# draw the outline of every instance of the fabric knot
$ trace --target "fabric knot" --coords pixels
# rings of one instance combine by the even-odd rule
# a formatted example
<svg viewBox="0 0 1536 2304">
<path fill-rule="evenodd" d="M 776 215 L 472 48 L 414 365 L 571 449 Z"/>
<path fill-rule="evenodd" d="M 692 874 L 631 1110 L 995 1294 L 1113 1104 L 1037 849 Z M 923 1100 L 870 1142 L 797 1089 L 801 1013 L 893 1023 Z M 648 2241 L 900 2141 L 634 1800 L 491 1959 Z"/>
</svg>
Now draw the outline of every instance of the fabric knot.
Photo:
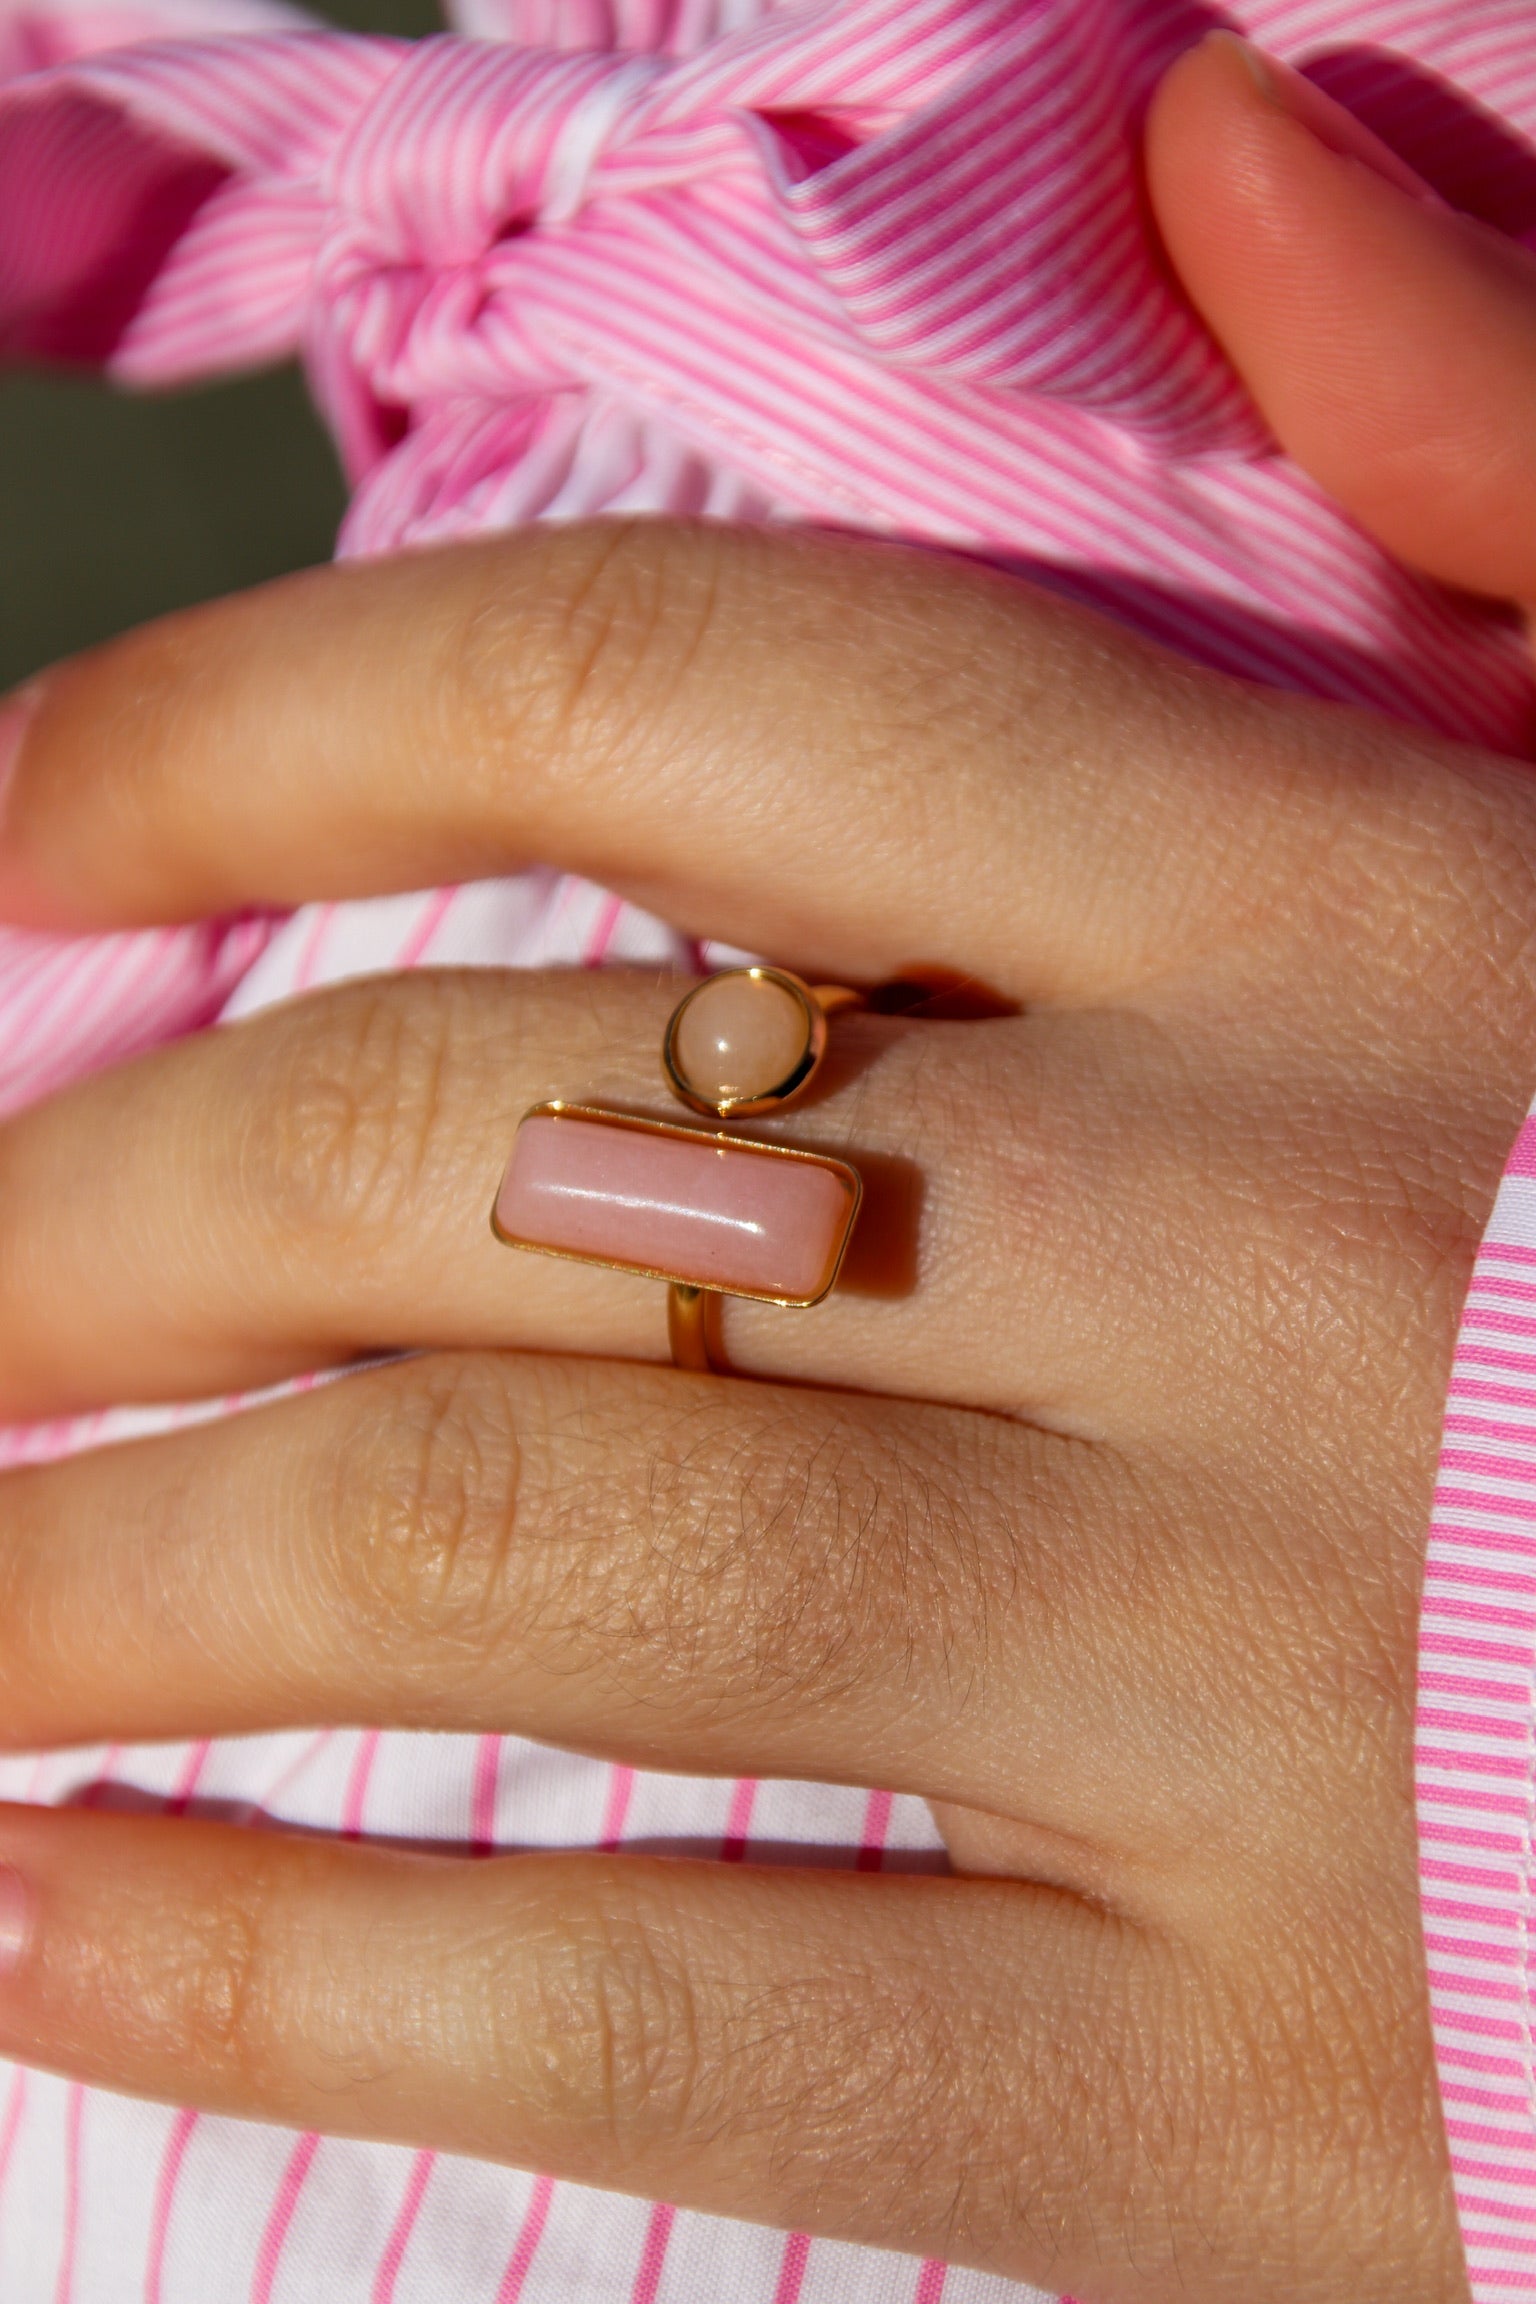
<svg viewBox="0 0 1536 2304">
<path fill-rule="evenodd" d="M 544 161 L 540 216 L 547 224 L 569 223 L 579 212 L 606 156 L 622 144 L 626 126 L 634 129 L 641 95 L 652 87 L 665 68 L 650 59 L 628 59 L 616 64 L 601 80 L 584 89 L 557 126 L 554 142 Z"/>
<path fill-rule="evenodd" d="M 665 66 L 656 59 L 511 48 L 444 37 L 412 45 L 354 119 L 318 175 L 323 217 L 308 300 L 308 335 L 313 360 L 325 376 L 353 467 L 367 468 L 399 421 L 387 412 L 415 409 L 435 395 L 553 389 L 566 380 L 561 357 L 513 322 L 523 244 L 531 234 L 570 227 L 597 184 L 605 161 L 634 131 L 644 99 Z"/>
<path fill-rule="evenodd" d="M 821 0 L 768 13 L 747 0 L 475 0 L 481 12 L 544 25 L 542 45 L 447 35 L 414 44 L 316 30 L 143 44 L 23 73 L 0 91 L 0 216 L 68 217 L 73 178 L 119 185 L 124 209 L 96 238 L 130 243 L 135 301 L 107 357 L 125 381 L 164 383 L 300 348 L 353 480 L 368 485 L 348 529 L 374 546 L 458 516 L 454 490 L 489 488 L 498 455 L 560 490 L 574 399 L 615 443 L 614 400 L 685 450 L 775 498 L 821 502 L 829 484 L 877 501 L 884 478 L 855 479 L 836 411 L 901 402 L 906 439 L 976 423 L 1001 437 L 1026 409 L 1083 434 L 1086 454 L 1118 461 L 1254 454 L 1266 439 L 1237 379 L 1164 278 L 1145 236 L 1131 123 L 1159 60 L 1123 40 L 1120 0 Z M 93 243 L 65 279 L 53 245 L 15 268 L 67 307 L 113 253 Z M 48 311 L 26 322 L 35 343 L 70 341 Z M 5 224 L 0 220 L 0 338 L 5 330 Z"/>
<path fill-rule="evenodd" d="M 606 155 L 632 130 L 640 102 L 667 67 L 656 59 L 508 48 L 442 36 L 411 46 L 341 139 L 319 179 L 334 233 L 349 233 L 380 262 L 449 267 L 469 262 L 542 222 L 567 222 L 578 214 Z"/>
</svg>

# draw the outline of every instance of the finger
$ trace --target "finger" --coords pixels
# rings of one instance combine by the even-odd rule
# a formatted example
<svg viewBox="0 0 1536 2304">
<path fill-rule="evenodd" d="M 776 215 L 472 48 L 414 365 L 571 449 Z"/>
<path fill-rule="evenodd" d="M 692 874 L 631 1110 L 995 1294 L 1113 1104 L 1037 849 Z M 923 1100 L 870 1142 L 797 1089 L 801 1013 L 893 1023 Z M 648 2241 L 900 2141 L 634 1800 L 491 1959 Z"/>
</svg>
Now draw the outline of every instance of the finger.
<svg viewBox="0 0 1536 2304">
<path fill-rule="evenodd" d="M 849 540 L 649 523 L 632 528 L 540 529 L 482 545 L 309 574 L 148 628 L 53 672 L 36 688 L 5 801 L 0 903 L 8 917 L 75 926 L 153 920 L 470 878 L 536 859 L 587 873 L 689 928 L 859 981 L 943 963 L 1018 997 L 1091 994 L 1201 949 L 1299 869 L 1321 831 L 1312 816 L 1321 790 L 1343 792 L 1352 770 L 1313 740 L 1309 708 L 1201 675 L 1088 615 L 976 566 Z"/>
<path fill-rule="evenodd" d="M 0 1126 L 0 1413 L 34 1418 L 117 1399 L 181 1399 L 252 1388 L 363 1353 L 423 1346 L 526 1345 L 666 1358 L 666 1290 L 652 1281 L 507 1249 L 491 1235 L 490 1208 L 521 1117 L 548 1097 L 591 1098 L 680 1118 L 664 1091 L 660 1047 L 680 982 L 635 971 L 530 973 L 433 971 L 342 986 L 96 1077 Z M 871 1226 L 846 1268 L 853 1292 L 837 1304 L 841 1342 L 868 1380 L 921 1381 L 976 1309 L 962 1302 L 978 1258 L 950 1217 L 940 1219 L 947 1270 L 919 1316 L 911 1307 L 923 1196 L 905 1024 L 890 1019 L 840 1018 L 814 1103 L 793 1116 L 793 1140 L 856 1151 L 869 1180 Z M 816 1345 L 799 1318 L 793 1336 L 756 1322 L 772 1350 Z M 732 1309 L 732 1345 L 752 1362 L 751 1337 Z"/>
<path fill-rule="evenodd" d="M 679 984 L 635 973 L 432 972 L 341 987 L 98 1076 L 0 1127 L 0 1413 L 35 1418 L 115 1400 L 217 1396 L 371 1352 L 410 1347 L 509 1346 L 666 1358 L 666 1291 L 653 1281 L 506 1249 L 492 1237 L 488 1212 L 520 1118 L 538 1100 L 562 1095 L 665 1111 L 658 1050 Z M 724 1308 L 731 1366 L 1016 1411 L 1097 1429 L 1138 1354 L 1160 1407 L 1168 1397 L 1163 1277 L 1138 1266 L 1121 1234 L 1160 1235 L 1135 1212 L 1161 1189 L 1149 1153 L 1149 1117 L 1173 1157 L 1167 1095 L 1157 1065 L 1135 1085 L 1092 1020 L 1044 1015 L 1027 1024 L 925 1025 L 877 1017 L 839 1017 L 814 1100 L 763 1132 L 854 1160 L 867 1194 L 840 1288 L 812 1313 L 738 1302 Z M 1112 1322 L 1103 1303 L 1102 1270 L 1112 1258 L 1120 1292 Z M 1022 1141 L 1013 1114 L 1032 1115 Z"/>
<path fill-rule="evenodd" d="M 1159 2135 L 1193 2083 L 1157 2009 L 1171 2002 L 1172 1976 L 1114 1919 L 1049 1893 L 1008 1884 L 766 1872 L 650 1859 L 530 1856 L 466 1864 L 195 1823 L 14 1810 L 0 1811 L 0 1852 L 25 1884 L 29 1941 L 0 1989 L 3 2052 L 124 2090 L 231 2114 L 458 2151 L 727 2214 L 968 2260 L 1059 2285 L 1086 2269 L 1090 2238 L 1118 2219 L 1140 2127 L 1114 2110 L 1163 2082 Z M 1370 2188 L 1370 2156 L 1351 2182 Z"/>
<path fill-rule="evenodd" d="M 1315 2243 L 1335 2291 L 1368 2301 L 1459 2293 L 1462 2275 L 1416 1964 L 1355 1950 L 1368 1989 L 1341 2039 L 1321 1946 L 1299 1947 L 1277 1927 L 1242 1940 L 1270 1984 L 1259 1998 L 1214 1947 L 1224 1915 L 1214 1909 L 1204 1958 L 1130 1927 L 1114 1913 L 1024 1883 L 788 1874 L 639 1858 L 521 1857 L 471 1865 L 182 1822 L 10 1810 L 0 1815 L 0 1850 L 24 1901 L 24 1948 L 0 1989 L 0 2041 L 8 2053 L 124 2090 L 234 2114 L 469 2153 L 721 2213 L 939 2257 L 1077 2292 L 1125 2299 L 1210 2287 L 1270 2304 L 1293 2295 L 1299 2215 L 1327 2220 Z M 1256 2130 L 1253 2064 L 1266 2075 Z M 1263 2180 L 1233 2179 L 1256 2156 Z"/>
<path fill-rule="evenodd" d="M 1179 60 L 1157 91 L 1146 128 L 1149 189 L 1165 243 L 1185 287 L 1240 371 L 1284 448 L 1395 553 L 1439 578 L 1494 595 L 1536 602 L 1536 434 L 1529 417 L 1536 386 L 1536 264 L 1517 243 L 1436 203 L 1400 161 L 1319 89 L 1227 35 L 1215 35 Z"/>
<path fill-rule="evenodd" d="M 1189 1594 L 1146 1500 L 1114 1457 L 991 1418 L 590 1363 L 451 1355 L 398 1364 L 232 1420 L 8 1475 L 0 1490 L 0 1719 L 12 1747 L 273 1730 L 342 1719 L 525 1734 L 641 1767 L 868 1782 L 1003 1809 L 1024 1782 L 1041 1818 L 1086 1836 L 1152 1815 L 1148 1784 L 1176 1781 L 1165 1760 L 1145 1766 L 1132 1695 L 1176 1637 L 1162 1617 Z M 1073 1629 L 1105 1575 L 1102 1530 L 1141 1548 L 1136 1572 L 1116 1574 L 1118 1632 L 1084 1658 Z M 1220 1761 L 1210 1749 L 1198 1806 L 1214 1801 Z M 1142 1706 L 1143 1726 L 1160 1737 L 1165 1704 Z M 1090 1755 L 1115 1747 L 1110 1777 Z"/>
<path fill-rule="evenodd" d="M 732 1300 L 723 1307 L 725 1359 L 735 1370 L 989 1409 L 1120 1446 L 1249 1447 L 1254 1416 L 1269 1417 L 1276 1362 L 1322 1387 L 1354 1379 L 1354 1322 L 1386 1287 L 1394 1368 L 1411 1358 L 1433 1384 L 1457 1314 L 1442 1226 L 1466 1223 L 1458 1198 L 1415 1234 L 1424 1263 L 1411 1302 L 1364 1244 L 1380 1236 L 1378 1170 L 1342 1148 L 1388 1131 L 1426 1076 L 1456 1083 L 1476 1175 L 1509 1139 L 1505 1069 L 1466 1076 L 1460 1003 L 1417 1040 L 1352 995 L 1345 1041 L 1310 1035 L 1316 1070 L 1297 1054 L 1312 947 L 1351 967 L 1334 922 L 1281 953 L 1284 994 L 1232 1032 L 1220 1007 L 1193 1022 L 1176 996 L 1149 1014 L 1054 1011 L 971 1025 L 841 1015 L 809 1100 L 760 1132 L 853 1161 L 865 1180 L 865 1202 L 838 1288 L 812 1312 Z M 39 1419 L 116 1400 L 218 1396 L 391 1349 L 507 1346 L 664 1360 L 667 1292 L 653 1280 L 510 1250 L 491 1237 L 488 1213 L 518 1121 L 532 1103 L 557 1094 L 661 1111 L 659 1043 L 678 983 L 630 972 L 473 972 L 434 971 L 343 986 L 100 1075 L 0 1126 L 0 1414 Z M 1290 1144 L 1286 1200 L 1254 1217 L 1253 1146 Z M 1295 1148 L 1295 1114 L 1323 1097 L 1339 1124 Z M 1423 936 L 1402 950 L 1403 997 L 1424 1005 Z M 1416 1359 L 1407 1349 L 1419 1321 L 1435 1339 Z"/>
<path fill-rule="evenodd" d="M 875 1783 L 1006 1819 L 1039 1876 L 1168 1919 L 1207 1891 L 1165 1860 L 1168 1847 L 1210 1849 L 1234 1877 L 1271 1858 L 1275 1774 L 1324 1783 L 1342 1738 L 1352 1753 L 1351 1797 L 1310 1818 L 1313 1851 L 1348 1871 L 1359 1803 L 1399 1801 L 1412 1707 L 1383 1702 L 1363 1729 L 1351 1683 L 1319 1689 L 1318 1624 L 1369 1662 L 1374 1684 L 1398 1692 L 1404 1638 L 1412 1654 L 1413 1578 L 1361 1578 L 1339 1532 L 1337 1481 L 1324 1473 L 1299 1497 L 1163 1457 L 1128 1456 L 974 1414 L 574 1361 L 471 1355 L 403 1362 L 222 1423 L 9 1474 L 0 1485 L 0 1720 L 13 1747 L 195 1737 L 357 1720 L 466 1732 L 517 1732 L 628 1764 L 703 1774 Z M 1251 1730 L 1255 1640 L 1269 1675 L 1265 1735 Z"/>
</svg>

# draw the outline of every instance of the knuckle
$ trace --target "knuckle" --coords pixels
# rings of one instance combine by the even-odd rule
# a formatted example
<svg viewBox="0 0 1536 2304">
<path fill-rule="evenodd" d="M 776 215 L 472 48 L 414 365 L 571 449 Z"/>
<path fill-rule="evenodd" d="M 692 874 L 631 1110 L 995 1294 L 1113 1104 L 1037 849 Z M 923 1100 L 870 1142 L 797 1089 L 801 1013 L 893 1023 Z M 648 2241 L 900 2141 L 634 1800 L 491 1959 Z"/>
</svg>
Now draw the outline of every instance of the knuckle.
<svg viewBox="0 0 1536 2304">
<path fill-rule="evenodd" d="M 236 1157 L 235 1176 L 243 1204 L 283 1238 L 336 1232 L 350 1239 L 389 1239 L 408 1220 L 418 1201 L 440 1117 L 451 1028 L 451 989 L 425 977 L 408 981 L 389 979 L 350 986 L 287 1011 L 263 1056 Z"/>
<path fill-rule="evenodd" d="M 94 2005 L 124 2054 L 149 2066 L 183 2070 L 232 2100 L 259 2103 L 266 2099 L 272 2050 L 267 1998 L 266 1912 L 271 1898 L 259 1864 L 241 1868 L 239 1880 L 185 1905 L 150 1900 L 141 1890 L 131 1923 L 111 1945 L 91 1946 L 92 1975 L 78 1974 L 75 1986 L 82 2005 Z"/>
<path fill-rule="evenodd" d="M 445 1652 L 465 1665 L 490 1660 L 505 1642 L 517 1612 L 516 1534 L 520 1464 L 519 1441 L 507 1388 L 490 1357 L 445 1355 L 379 1381 L 326 1469 L 326 1572 L 344 1625 L 400 1679 L 416 1675 L 424 1703 L 441 1683 Z"/>
<path fill-rule="evenodd" d="M 963 1419 L 918 1411 L 904 1423 L 898 1444 L 870 1412 L 834 1406 L 812 1419 L 796 1397 L 759 1402 L 749 1423 L 735 1406 L 693 1412 L 654 1440 L 645 1476 L 629 1503 L 634 1564 L 610 1632 L 643 1653 L 647 1681 L 666 1686 L 669 1700 L 696 1712 L 753 1702 L 778 1707 L 799 1694 L 833 1702 L 876 1670 L 901 1675 L 966 1658 L 969 1671 L 984 1646 L 991 1564 L 988 1486 L 967 1486 Z"/>
<path fill-rule="evenodd" d="M 537 593 L 488 593 L 467 612 L 457 636 L 453 682 L 456 714 L 469 732 L 470 753 L 497 773 L 512 746 L 525 799 L 528 776 L 558 770 L 563 791 L 584 769 L 597 774 L 635 745 L 672 704 L 715 626 L 723 544 L 708 528 L 678 531 L 641 521 L 600 524 L 552 537 L 541 552 Z"/>
<path fill-rule="evenodd" d="M 6 1725 L 0 1732 L 0 1749 L 14 1750 L 24 1742 L 27 1722 L 47 1707 L 49 1689 L 68 1684 L 68 1674 L 60 1669 L 57 1608 L 50 1605 L 49 1544 L 38 1541 L 37 1517 L 26 1506 L 35 1485 L 24 1471 L 10 1470 L 0 1482 L 0 1718 Z"/>
<path fill-rule="evenodd" d="M 262 1978 L 264 1971 L 259 1901 L 225 1901 L 206 1914 L 195 1929 L 180 1978 L 182 2036 L 195 2069 L 217 2069 L 236 2075 L 258 2094 L 266 2058 Z"/>
<path fill-rule="evenodd" d="M 730 2029 L 730 2051 L 754 2071 L 754 2103 L 771 2124 L 839 2138 L 845 2167 L 863 2190 L 885 2183 L 899 2190 L 916 2172 L 902 2156 L 905 2139 L 926 2138 L 923 2150 L 957 2161 L 961 2092 L 952 2012 L 944 1988 L 898 1952 L 888 1964 L 877 1964 L 864 1953 L 829 1962 L 823 1976 L 781 1979 L 772 1995 L 743 1995 Z"/>
<path fill-rule="evenodd" d="M 1527 1044 L 1536 1002 L 1536 944 L 1531 927 L 1536 880 L 1536 812 L 1520 775 L 1505 761 L 1468 754 L 1424 733 L 1381 729 L 1355 732 L 1366 771 L 1329 810 L 1323 811 L 1316 870 L 1296 884 L 1308 893 L 1296 903 L 1295 933 L 1317 966 L 1347 975 L 1352 1011 L 1368 996 L 1374 1011 L 1390 1011 L 1400 1053 L 1454 1055 L 1467 1047 L 1469 1021 L 1494 1045 Z M 1360 981 L 1361 948 L 1369 955 L 1369 978 Z"/>
<path fill-rule="evenodd" d="M 529 1971 L 520 1964 L 521 1990 L 495 1998 L 503 2013 L 506 2062 L 537 2111 L 562 2126 L 621 2143 L 627 2138 L 650 2143 L 681 2134 L 688 2128 L 700 2080 L 700 2012 L 694 1985 L 662 1929 L 635 1910 L 624 1913 L 615 1901 L 596 1903 L 578 1926 L 569 1917 L 545 1938 Z"/>
</svg>

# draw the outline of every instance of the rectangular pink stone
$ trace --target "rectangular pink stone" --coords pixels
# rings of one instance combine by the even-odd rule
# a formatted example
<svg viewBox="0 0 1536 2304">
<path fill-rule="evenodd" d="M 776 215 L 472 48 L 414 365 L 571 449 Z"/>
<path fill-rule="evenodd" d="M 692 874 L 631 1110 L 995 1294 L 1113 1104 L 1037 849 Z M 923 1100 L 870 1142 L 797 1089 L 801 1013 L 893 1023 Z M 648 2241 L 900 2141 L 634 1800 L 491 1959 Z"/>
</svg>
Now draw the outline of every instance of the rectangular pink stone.
<svg viewBox="0 0 1536 2304">
<path fill-rule="evenodd" d="M 493 1213 L 494 1229 L 507 1244 L 562 1254 L 726 1293 L 808 1305 L 826 1293 L 836 1276 L 862 1193 L 857 1172 L 833 1159 L 576 1106 L 538 1106 L 521 1121 Z"/>
</svg>

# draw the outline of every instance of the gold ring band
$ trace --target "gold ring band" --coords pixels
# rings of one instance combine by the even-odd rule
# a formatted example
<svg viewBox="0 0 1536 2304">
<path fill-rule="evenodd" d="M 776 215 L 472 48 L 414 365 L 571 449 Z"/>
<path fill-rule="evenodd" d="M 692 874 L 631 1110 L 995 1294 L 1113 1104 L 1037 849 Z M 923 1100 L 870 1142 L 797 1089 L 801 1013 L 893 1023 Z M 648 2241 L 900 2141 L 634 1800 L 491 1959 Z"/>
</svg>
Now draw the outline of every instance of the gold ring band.
<svg viewBox="0 0 1536 2304">
<path fill-rule="evenodd" d="M 668 1291 L 668 1341 L 673 1364 L 681 1370 L 698 1373 L 727 1372 L 720 1340 L 720 1293 L 686 1283 L 671 1282 Z"/>
</svg>

